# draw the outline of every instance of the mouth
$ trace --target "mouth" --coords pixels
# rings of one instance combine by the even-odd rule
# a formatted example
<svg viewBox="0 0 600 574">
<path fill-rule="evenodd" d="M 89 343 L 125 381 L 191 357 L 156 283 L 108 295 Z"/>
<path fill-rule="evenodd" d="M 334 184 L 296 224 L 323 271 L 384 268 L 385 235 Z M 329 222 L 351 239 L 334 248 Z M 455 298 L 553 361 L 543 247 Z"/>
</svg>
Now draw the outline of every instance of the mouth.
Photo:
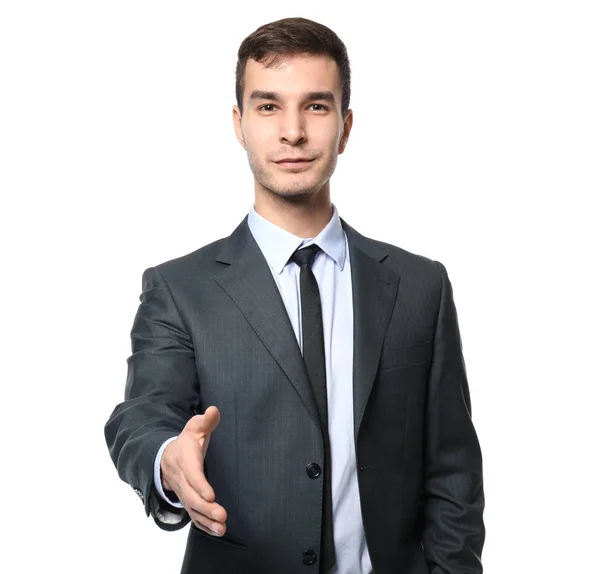
<svg viewBox="0 0 600 574">
<path fill-rule="evenodd" d="M 289 169 L 301 169 L 309 166 L 315 159 L 301 158 L 285 158 L 274 163 L 280 166 Z"/>
</svg>

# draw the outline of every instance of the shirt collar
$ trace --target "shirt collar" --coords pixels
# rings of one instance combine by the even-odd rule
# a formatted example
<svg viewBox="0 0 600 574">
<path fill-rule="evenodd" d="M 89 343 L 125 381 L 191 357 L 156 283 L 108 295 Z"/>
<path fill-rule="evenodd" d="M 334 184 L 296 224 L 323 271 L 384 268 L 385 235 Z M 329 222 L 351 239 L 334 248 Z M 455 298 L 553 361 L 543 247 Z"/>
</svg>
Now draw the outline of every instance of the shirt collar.
<svg viewBox="0 0 600 574">
<path fill-rule="evenodd" d="M 333 259 L 340 269 L 343 270 L 346 258 L 346 237 L 336 208 L 333 204 L 333 213 L 331 219 L 322 231 L 314 238 L 303 239 L 287 231 L 267 220 L 257 213 L 253 205 L 250 210 L 248 217 L 248 225 L 253 236 L 266 259 L 269 264 L 277 274 L 281 274 L 291 256 L 297 248 L 314 243 L 318 245 L 329 257 Z"/>
</svg>

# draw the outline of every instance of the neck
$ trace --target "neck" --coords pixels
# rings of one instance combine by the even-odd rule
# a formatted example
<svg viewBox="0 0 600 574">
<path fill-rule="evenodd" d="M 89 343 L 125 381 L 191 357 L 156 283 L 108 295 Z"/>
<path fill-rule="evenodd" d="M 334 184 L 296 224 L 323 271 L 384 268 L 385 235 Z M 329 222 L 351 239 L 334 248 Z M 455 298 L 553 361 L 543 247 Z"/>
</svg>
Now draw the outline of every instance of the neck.
<svg viewBox="0 0 600 574">
<path fill-rule="evenodd" d="M 313 238 L 327 225 L 333 215 L 333 207 L 330 199 L 329 182 L 315 195 L 290 198 L 279 195 L 267 190 L 255 188 L 255 209 L 257 213 L 267 220 L 292 234 L 304 239 Z"/>
</svg>

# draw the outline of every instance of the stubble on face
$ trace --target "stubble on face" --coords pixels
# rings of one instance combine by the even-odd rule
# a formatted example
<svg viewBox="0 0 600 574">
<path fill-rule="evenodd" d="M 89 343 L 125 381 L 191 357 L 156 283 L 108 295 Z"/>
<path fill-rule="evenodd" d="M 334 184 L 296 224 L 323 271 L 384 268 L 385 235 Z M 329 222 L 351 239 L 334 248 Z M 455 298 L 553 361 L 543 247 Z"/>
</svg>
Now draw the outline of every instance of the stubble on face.
<svg viewBox="0 0 600 574">
<path fill-rule="evenodd" d="M 342 97 L 339 75 L 336 64 L 331 58 L 322 56 L 299 56 L 287 58 L 276 67 L 268 67 L 251 59 L 246 63 L 245 90 L 250 93 L 254 91 L 276 95 L 262 99 L 258 95 L 255 102 L 248 101 L 243 120 L 240 113 L 237 117 L 238 136 L 246 151 L 250 169 L 254 177 L 256 194 L 275 201 L 283 206 L 287 202 L 305 205 L 326 204 L 329 200 L 329 181 L 336 168 L 340 144 L 345 126 L 339 108 L 339 101 Z M 286 158 L 309 159 L 309 164 L 299 165 L 298 169 L 278 163 Z M 326 98 L 304 98 L 309 93 L 335 94 L 335 100 L 331 101 Z M 261 107 L 266 104 L 273 107 L 262 114 Z M 312 102 L 324 108 L 311 109 Z"/>
<path fill-rule="evenodd" d="M 256 183 L 267 193 L 295 203 L 302 203 L 308 200 L 312 200 L 323 188 L 328 183 L 336 168 L 337 162 L 337 154 L 328 155 L 324 152 L 317 150 L 302 150 L 302 156 L 312 158 L 313 165 L 299 170 L 298 177 L 294 177 L 293 170 L 289 170 L 287 174 L 277 174 L 278 167 L 273 163 L 283 157 L 290 154 L 288 150 L 284 149 L 279 152 L 269 154 L 264 163 L 253 150 L 251 146 L 246 145 L 248 161 Z M 307 182 L 304 176 L 305 169 L 310 172 L 312 170 L 319 171 L 319 178 L 315 181 Z"/>
</svg>

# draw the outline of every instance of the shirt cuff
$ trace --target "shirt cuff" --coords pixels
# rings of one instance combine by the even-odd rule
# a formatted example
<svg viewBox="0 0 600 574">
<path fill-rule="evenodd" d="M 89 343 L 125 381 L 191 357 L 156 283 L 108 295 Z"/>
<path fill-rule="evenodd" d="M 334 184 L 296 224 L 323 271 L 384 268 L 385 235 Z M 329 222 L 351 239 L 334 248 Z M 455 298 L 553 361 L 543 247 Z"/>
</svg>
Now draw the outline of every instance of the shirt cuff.
<svg viewBox="0 0 600 574">
<path fill-rule="evenodd" d="M 160 464 L 164 450 L 171 442 L 177 438 L 177 436 L 171 438 L 166 440 L 161 446 L 156 456 L 154 466 L 154 484 L 157 491 L 160 497 L 166 502 L 172 506 L 176 508 L 185 508 L 179 501 L 176 502 L 167 497 L 163 488 L 160 473 Z"/>
</svg>

